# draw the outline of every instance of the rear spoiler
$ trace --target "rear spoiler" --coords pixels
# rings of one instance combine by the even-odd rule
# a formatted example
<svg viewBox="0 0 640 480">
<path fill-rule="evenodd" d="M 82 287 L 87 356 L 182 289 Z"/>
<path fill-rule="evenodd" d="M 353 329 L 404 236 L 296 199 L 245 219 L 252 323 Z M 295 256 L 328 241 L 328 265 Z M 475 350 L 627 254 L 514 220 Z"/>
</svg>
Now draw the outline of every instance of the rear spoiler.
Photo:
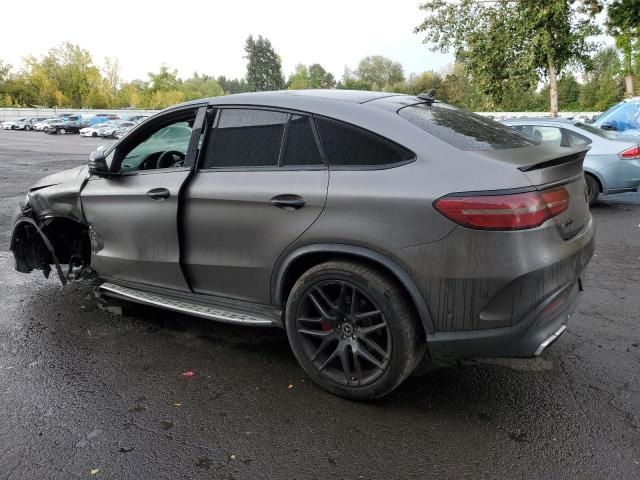
<svg viewBox="0 0 640 480">
<path fill-rule="evenodd" d="M 549 143 L 544 143 L 537 145 L 513 149 L 495 150 L 475 152 L 485 157 L 512 165 L 524 174 L 535 187 L 567 181 L 583 174 L 583 161 L 590 147 L 586 146 L 574 147 L 562 147 L 553 145 Z"/>
<path fill-rule="evenodd" d="M 542 169 L 578 161 L 583 161 L 586 151 L 577 153 L 548 160 L 540 162 L 535 162 L 525 166 L 518 167 L 519 170 L 525 172 Z"/>
</svg>

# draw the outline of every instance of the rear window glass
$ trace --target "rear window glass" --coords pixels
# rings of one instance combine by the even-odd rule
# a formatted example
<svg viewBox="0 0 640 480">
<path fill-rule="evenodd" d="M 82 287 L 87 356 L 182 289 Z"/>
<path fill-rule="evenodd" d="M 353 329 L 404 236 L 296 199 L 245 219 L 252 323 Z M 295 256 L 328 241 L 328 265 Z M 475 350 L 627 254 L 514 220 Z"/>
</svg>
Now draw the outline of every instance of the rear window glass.
<svg viewBox="0 0 640 480">
<path fill-rule="evenodd" d="M 328 119 L 316 118 L 316 122 L 327 159 L 331 166 L 366 166 L 375 167 L 395 164 L 413 159 L 415 155 L 411 152 L 394 144 L 383 138 L 352 126 Z"/>
<path fill-rule="evenodd" d="M 581 123 L 576 123 L 575 126 L 585 131 L 610 140 L 615 139 L 616 135 L 608 132 L 599 128 L 594 126 Z"/>
<path fill-rule="evenodd" d="M 321 165 L 322 161 L 311 125 L 309 117 L 294 115 L 289 121 L 284 152 L 282 158 L 282 165 L 291 166 Z"/>
<path fill-rule="evenodd" d="M 229 109 L 221 111 L 220 121 L 210 138 L 204 161 L 204 168 L 221 167 L 260 167 L 277 166 L 285 124 L 288 119 L 288 114 L 273 111 L 242 109 Z"/>
<path fill-rule="evenodd" d="M 401 117 L 439 139 L 461 150 L 470 151 L 494 150 L 519 148 L 539 144 L 536 140 L 529 138 L 506 126 L 488 118 L 441 103 L 426 104 L 426 103 L 401 108 L 398 113 Z"/>
</svg>

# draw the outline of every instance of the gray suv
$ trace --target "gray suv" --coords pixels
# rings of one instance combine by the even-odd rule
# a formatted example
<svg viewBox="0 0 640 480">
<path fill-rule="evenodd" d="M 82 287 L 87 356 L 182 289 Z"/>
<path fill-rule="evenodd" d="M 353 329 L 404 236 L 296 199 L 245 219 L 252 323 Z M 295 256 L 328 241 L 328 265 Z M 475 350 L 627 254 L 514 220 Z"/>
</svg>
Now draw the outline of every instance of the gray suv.
<svg viewBox="0 0 640 480">
<path fill-rule="evenodd" d="M 359 400 L 385 396 L 408 377 L 423 357 L 537 356 L 564 331 L 581 288 L 580 275 L 594 252 L 594 228 L 587 204 L 582 166 L 587 147 L 563 147 L 540 143 L 496 122 L 435 101 L 431 95 L 414 96 L 369 92 L 320 90 L 241 94 L 194 101 L 164 110 L 131 130 L 116 145 L 93 153 L 87 166 L 47 176 L 31 188 L 25 203 L 17 209 L 11 245 L 19 272 L 42 269 L 47 276 L 53 267 L 64 284 L 74 269 L 93 268 L 104 282 L 99 288 L 105 295 L 224 322 L 285 328 L 293 351 L 303 369 L 318 384 L 335 394 Z"/>
</svg>

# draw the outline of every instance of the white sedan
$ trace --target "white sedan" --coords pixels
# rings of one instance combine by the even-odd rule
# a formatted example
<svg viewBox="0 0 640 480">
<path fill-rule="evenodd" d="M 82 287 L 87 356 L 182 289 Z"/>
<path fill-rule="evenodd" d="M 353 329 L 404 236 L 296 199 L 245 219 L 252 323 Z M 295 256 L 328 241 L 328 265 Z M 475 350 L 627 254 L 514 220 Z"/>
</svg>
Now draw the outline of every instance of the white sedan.
<svg viewBox="0 0 640 480">
<path fill-rule="evenodd" d="M 107 137 L 116 137 L 116 132 L 125 132 L 136 125 L 136 123 L 132 121 L 113 121 L 100 128 L 98 132 L 98 136 Z"/>
<path fill-rule="evenodd" d="M 17 122 L 25 121 L 28 119 L 24 118 L 19 119 L 10 121 L 5 121 L 0 124 L 0 128 L 5 130 L 9 130 L 13 129 L 13 125 Z"/>
<path fill-rule="evenodd" d="M 37 131 L 43 131 L 45 127 L 54 121 L 61 120 L 58 118 L 53 118 L 45 120 L 38 122 L 33 125 L 33 129 Z"/>
<path fill-rule="evenodd" d="M 108 127 L 110 122 L 103 122 L 105 123 L 100 123 L 92 126 L 80 129 L 80 136 L 89 137 L 93 137 L 104 136 L 99 133 L 103 127 L 104 128 Z"/>
</svg>

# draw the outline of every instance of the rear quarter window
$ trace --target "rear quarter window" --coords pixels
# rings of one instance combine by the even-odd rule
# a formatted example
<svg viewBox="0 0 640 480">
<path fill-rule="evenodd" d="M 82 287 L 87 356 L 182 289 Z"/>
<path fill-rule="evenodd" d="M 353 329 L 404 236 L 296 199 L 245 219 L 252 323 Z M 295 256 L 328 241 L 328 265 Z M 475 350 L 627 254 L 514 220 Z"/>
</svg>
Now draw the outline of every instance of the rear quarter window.
<svg viewBox="0 0 640 480">
<path fill-rule="evenodd" d="M 412 160 L 416 157 L 414 153 L 379 136 L 356 127 L 338 121 L 316 117 L 316 123 L 327 159 L 330 166 L 341 167 L 364 167 L 383 168 Z"/>
<path fill-rule="evenodd" d="M 520 148 L 540 144 L 536 140 L 525 136 L 507 126 L 485 117 L 441 103 L 423 103 L 402 108 L 397 112 L 401 117 L 439 139 L 463 151 L 481 151 Z"/>
</svg>

